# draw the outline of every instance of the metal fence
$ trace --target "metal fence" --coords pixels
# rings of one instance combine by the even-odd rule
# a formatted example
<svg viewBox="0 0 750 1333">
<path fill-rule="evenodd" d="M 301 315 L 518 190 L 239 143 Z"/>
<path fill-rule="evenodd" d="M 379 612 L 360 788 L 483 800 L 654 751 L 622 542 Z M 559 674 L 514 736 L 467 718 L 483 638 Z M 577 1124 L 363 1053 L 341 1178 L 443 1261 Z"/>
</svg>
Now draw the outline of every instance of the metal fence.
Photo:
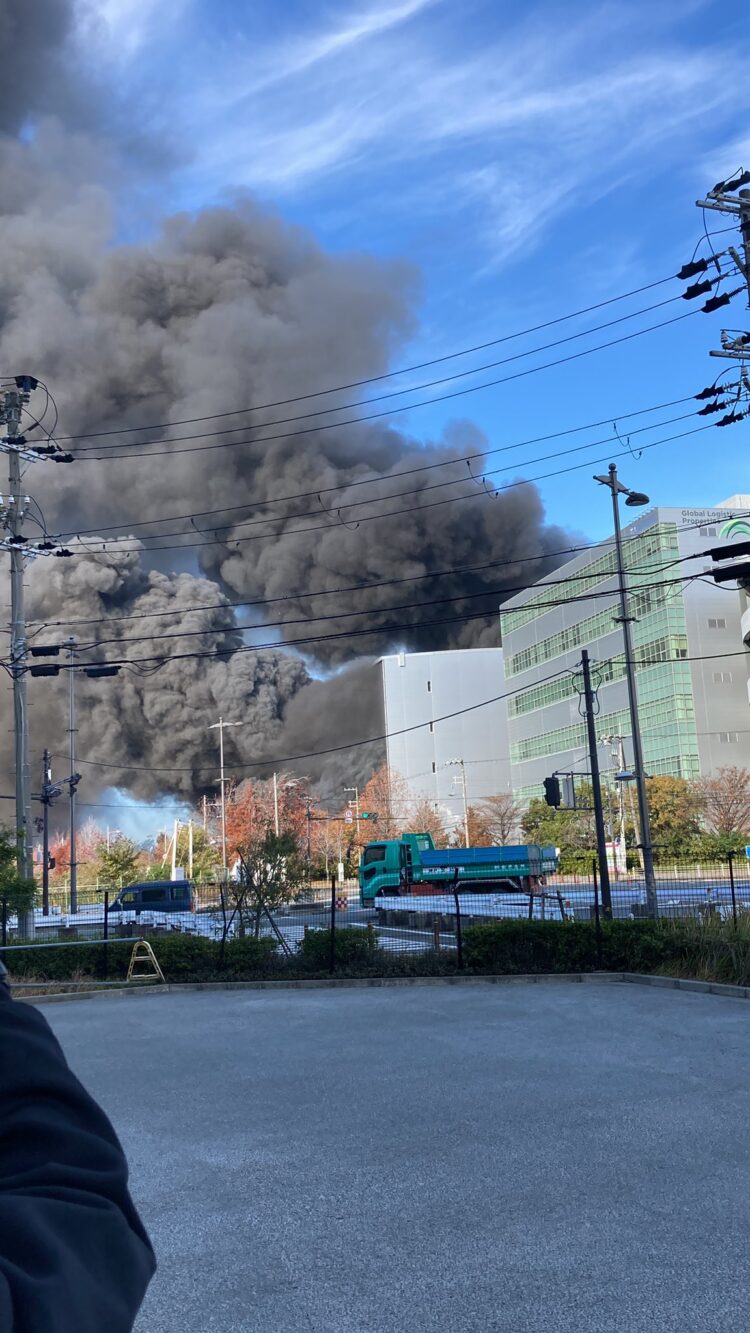
<svg viewBox="0 0 750 1333">
<path fill-rule="evenodd" d="M 220 885 L 195 887 L 189 910 L 167 911 L 149 909 L 125 910 L 103 893 L 99 903 L 83 905 L 74 916 L 54 908 L 46 916 L 37 908 L 32 915 L 13 913 L 6 902 L 0 902 L 0 949 L 11 972 L 16 951 L 91 944 L 126 946 L 144 937 L 185 936 L 225 942 L 244 937 L 264 940 L 269 958 L 316 962 L 319 967 L 330 956 L 331 970 L 358 957 L 410 956 L 417 965 L 419 955 L 442 956 L 446 963 L 462 966 L 462 937 L 467 928 L 508 919 L 565 922 L 605 920 L 594 858 L 589 873 L 552 876 L 534 892 L 471 892 L 459 883 L 450 892 L 404 894 L 362 903 L 356 883 L 311 886 L 300 899 L 271 909 L 259 903 L 233 914 L 231 892 L 223 901 Z M 744 855 L 734 854 L 707 865 L 675 860 L 657 866 L 657 912 L 661 919 L 728 922 L 736 927 L 750 921 L 750 863 Z M 643 874 L 632 872 L 611 881 L 612 918 L 616 920 L 640 920 L 650 915 Z M 109 954 L 103 951 L 105 974 Z"/>
</svg>

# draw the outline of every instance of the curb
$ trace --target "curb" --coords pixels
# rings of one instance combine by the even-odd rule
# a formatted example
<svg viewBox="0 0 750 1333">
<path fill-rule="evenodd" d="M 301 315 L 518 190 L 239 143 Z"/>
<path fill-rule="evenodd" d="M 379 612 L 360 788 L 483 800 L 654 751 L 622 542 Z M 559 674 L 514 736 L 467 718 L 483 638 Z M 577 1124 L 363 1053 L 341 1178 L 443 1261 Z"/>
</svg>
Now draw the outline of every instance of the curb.
<svg viewBox="0 0 750 1333">
<path fill-rule="evenodd" d="M 695 994 L 707 994 L 736 999 L 750 1000 L 750 988 L 735 985 L 646 974 L 610 972 L 590 973 L 493 975 L 430 977 L 392 977 L 309 979 L 278 981 L 267 980 L 230 982 L 172 983 L 106 990 L 95 989 L 29 997 L 25 1002 L 37 1005 L 106 998 L 121 999 L 144 995 L 180 994 L 197 992 L 359 989 L 428 986 L 560 984 L 585 982 L 631 984 L 673 989 Z"/>
</svg>

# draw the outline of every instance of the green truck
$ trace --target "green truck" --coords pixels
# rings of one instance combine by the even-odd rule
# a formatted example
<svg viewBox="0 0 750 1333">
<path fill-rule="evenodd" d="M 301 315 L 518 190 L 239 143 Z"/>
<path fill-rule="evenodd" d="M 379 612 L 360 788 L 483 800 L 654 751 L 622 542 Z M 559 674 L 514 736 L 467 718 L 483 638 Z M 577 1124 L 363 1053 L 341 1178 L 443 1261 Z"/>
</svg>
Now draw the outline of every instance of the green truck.
<svg viewBox="0 0 750 1333">
<path fill-rule="evenodd" d="M 360 904 L 366 907 L 377 898 L 411 894 L 427 895 L 449 891 L 456 885 L 459 892 L 482 892 L 495 893 L 518 892 L 532 893 L 543 887 L 547 877 L 558 869 L 558 850 L 553 846 L 528 845 L 462 848 L 437 850 L 429 833 L 404 833 L 400 839 L 372 841 L 364 847 L 359 869 Z"/>
</svg>

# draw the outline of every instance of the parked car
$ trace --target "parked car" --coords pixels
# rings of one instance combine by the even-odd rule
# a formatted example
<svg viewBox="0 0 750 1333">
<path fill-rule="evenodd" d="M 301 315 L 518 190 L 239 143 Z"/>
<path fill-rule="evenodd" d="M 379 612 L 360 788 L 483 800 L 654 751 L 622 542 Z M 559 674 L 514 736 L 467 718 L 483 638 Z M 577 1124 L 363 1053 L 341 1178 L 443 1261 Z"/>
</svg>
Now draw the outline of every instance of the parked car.
<svg viewBox="0 0 750 1333">
<path fill-rule="evenodd" d="M 188 881 L 150 881 L 130 885 L 119 892 L 116 897 L 109 905 L 109 913 L 118 912 L 139 912 L 143 911 L 169 913 L 195 911 L 195 898 L 193 884 Z"/>
</svg>

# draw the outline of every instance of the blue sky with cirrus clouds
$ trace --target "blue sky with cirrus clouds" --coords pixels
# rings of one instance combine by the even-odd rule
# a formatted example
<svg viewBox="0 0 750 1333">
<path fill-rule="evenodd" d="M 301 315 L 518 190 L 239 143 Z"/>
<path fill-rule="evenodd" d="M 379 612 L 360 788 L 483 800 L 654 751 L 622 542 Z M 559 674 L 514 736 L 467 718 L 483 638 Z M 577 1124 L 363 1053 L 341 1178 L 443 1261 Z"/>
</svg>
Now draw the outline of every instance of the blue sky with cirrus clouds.
<svg viewBox="0 0 750 1333">
<path fill-rule="evenodd" d="M 236 0 L 102 0 L 81 7 L 81 59 L 131 107 L 138 131 L 168 146 L 167 166 L 144 185 L 144 212 L 126 226 L 148 228 L 158 212 L 194 208 L 248 191 L 289 219 L 311 228 L 326 248 L 408 258 L 421 275 L 416 332 L 400 362 L 420 361 L 515 332 L 672 274 L 692 253 L 704 230 L 695 199 L 723 175 L 750 161 L 750 86 L 746 76 L 750 31 L 739 10 L 708 0 L 569 4 L 539 0 L 525 6 L 481 0 L 377 0 L 243 4 Z M 707 351 L 718 344 L 722 315 L 691 318 L 552 369 L 403 414 L 396 419 L 416 436 L 436 431 L 453 419 L 474 420 L 496 445 L 614 416 L 694 392 L 717 373 Z M 628 462 L 628 473 L 661 503 L 699 504 L 747 488 L 742 474 L 743 428 L 665 445 Z M 681 290 L 676 284 L 500 349 L 498 359 L 643 309 Z M 516 364 L 523 368 L 688 312 L 677 302 Z M 579 523 L 584 470 L 540 482 L 552 519 Z M 592 493 L 585 514 L 594 536 L 607 528 Z M 528 476 L 551 470 L 538 451 L 524 453 Z M 731 322 L 742 322 L 742 302 L 737 297 Z M 728 224 L 709 214 L 712 230 Z"/>
</svg>

